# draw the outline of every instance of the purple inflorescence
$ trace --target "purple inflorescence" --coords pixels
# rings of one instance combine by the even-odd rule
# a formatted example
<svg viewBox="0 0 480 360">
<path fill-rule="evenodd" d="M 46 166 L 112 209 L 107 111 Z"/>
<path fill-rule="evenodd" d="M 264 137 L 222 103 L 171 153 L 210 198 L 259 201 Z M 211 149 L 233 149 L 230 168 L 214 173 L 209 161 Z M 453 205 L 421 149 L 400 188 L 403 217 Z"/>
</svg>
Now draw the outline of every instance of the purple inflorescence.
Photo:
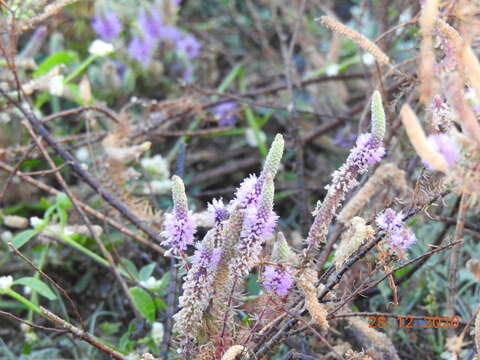
<svg viewBox="0 0 480 360">
<path fill-rule="evenodd" d="M 201 46 L 200 42 L 192 35 L 188 35 L 183 37 L 176 43 L 177 52 L 184 53 L 189 60 L 190 60 L 198 56 L 200 52 Z"/>
<path fill-rule="evenodd" d="M 447 163 L 448 167 L 451 167 L 457 160 L 459 156 L 460 152 L 458 144 L 454 138 L 446 134 L 442 133 L 440 134 L 436 134 L 428 136 L 428 141 L 436 152 L 438 152 L 444 158 Z M 427 167 L 432 168 L 427 162 Z"/>
<path fill-rule="evenodd" d="M 264 280 L 262 283 L 264 288 L 269 291 L 273 291 L 282 296 L 287 294 L 293 284 L 293 278 L 290 269 L 286 268 L 280 268 L 275 266 L 267 265 L 266 266 L 263 274 Z"/>
<path fill-rule="evenodd" d="M 246 238 L 266 238 L 272 234 L 276 224 L 278 217 L 273 211 L 262 206 L 250 206 L 246 208 L 244 218 L 243 228 L 241 233 L 241 237 Z"/>
<path fill-rule="evenodd" d="M 192 262 L 196 267 L 200 268 L 204 268 L 208 269 L 213 272 L 217 266 L 220 260 L 221 256 L 221 248 L 210 248 L 203 245 L 199 244 L 194 254 Z"/>
<path fill-rule="evenodd" d="M 165 230 L 160 234 L 166 239 L 160 243 L 162 245 L 170 248 L 165 255 L 180 255 L 186 250 L 187 246 L 193 244 L 194 240 L 194 235 L 196 232 L 196 225 L 193 219 L 191 211 L 180 211 L 174 208 L 173 212 L 165 215 L 165 223 L 164 221 Z"/>
<path fill-rule="evenodd" d="M 115 12 L 111 11 L 107 11 L 107 12 L 97 15 L 93 18 L 92 22 L 92 26 L 96 33 L 100 36 L 103 41 L 109 41 L 116 37 L 122 30 L 122 26 L 119 19 Z"/>
<path fill-rule="evenodd" d="M 234 125 L 234 124 L 237 119 L 235 113 L 237 106 L 235 102 L 226 102 L 216 106 L 212 111 L 213 114 L 218 121 L 219 125 L 226 126 L 230 126 Z"/>
<path fill-rule="evenodd" d="M 376 224 L 382 229 L 386 231 L 395 231 L 400 229 L 403 225 L 403 219 L 404 215 L 400 212 L 395 212 L 393 209 L 389 208 L 380 213 L 376 218 Z"/>
<path fill-rule="evenodd" d="M 388 236 L 388 241 L 391 246 L 396 249 L 401 250 L 409 249 L 416 240 L 415 234 L 412 231 L 412 230 L 405 226 L 402 212 L 396 212 L 390 208 L 389 208 L 380 213 L 376 218 L 376 223 L 381 229 L 386 231 Z"/>
<path fill-rule="evenodd" d="M 381 158 L 385 155 L 385 149 L 383 146 L 381 140 L 376 139 L 372 134 L 368 133 L 366 134 L 362 134 L 358 137 L 357 141 L 356 146 L 352 151 L 352 156 L 354 157 L 354 161 L 356 161 L 360 164 L 374 164 L 380 162 Z"/>
<path fill-rule="evenodd" d="M 246 178 L 245 178 L 238 188 L 235 195 L 234 204 L 240 204 L 244 208 L 245 208 L 251 205 L 256 205 L 259 203 L 262 185 L 262 181 L 255 174 L 251 174 Z"/>
<path fill-rule="evenodd" d="M 153 8 L 148 13 L 142 9 L 139 14 L 137 22 L 141 29 L 145 37 L 155 40 L 160 38 L 162 23 L 162 18 L 161 14 L 157 10 Z"/>
<path fill-rule="evenodd" d="M 128 48 L 131 57 L 137 61 L 145 65 L 149 63 L 151 58 L 154 45 L 153 41 L 147 37 L 140 38 L 142 37 L 134 37 L 131 41 Z"/>
<path fill-rule="evenodd" d="M 182 37 L 182 33 L 178 28 L 174 26 L 164 25 L 159 28 L 159 38 L 162 39 L 171 41 L 173 43 L 177 43 Z"/>
<path fill-rule="evenodd" d="M 228 219 L 229 215 L 229 211 L 228 210 L 225 206 L 223 202 L 222 198 L 218 199 L 213 199 L 212 203 L 208 203 L 208 211 L 214 220 L 214 224 L 218 224 L 227 219 Z"/>
</svg>

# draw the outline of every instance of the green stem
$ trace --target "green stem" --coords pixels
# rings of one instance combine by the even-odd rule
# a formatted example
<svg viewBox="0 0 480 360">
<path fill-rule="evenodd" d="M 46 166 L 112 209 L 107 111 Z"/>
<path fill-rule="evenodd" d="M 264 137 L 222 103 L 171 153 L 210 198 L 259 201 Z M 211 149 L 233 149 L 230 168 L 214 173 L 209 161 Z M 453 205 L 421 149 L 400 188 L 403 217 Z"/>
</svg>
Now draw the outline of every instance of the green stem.
<svg viewBox="0 0 480 360">
<path fill-rule="evenodd" d="M 50 245 L 48 242 L 47 245 L 42 248 L 39 261 L 37 267 L 41 270 L 42 270 L 45 263 Z M 38 294 L 35 290 L 31 290 L 30 301 L 36 305 L 38 305 Z M 32 322 L 33 320 L 33 312 L 31 308 L 28 313 L 28 321 Z M 40 273 L 39 272 L 35 272 L 34 278 L 37 279 L 41 278 L 40 277 Z"/>
<path fill-rule="evenodd" d="M 35 304 L 15 291 L 11 289 L 5 290 L 5 294 L 15 299 L 26 306 L 28 309 L 37 313 L 44 317 L 45 317 L 42 313 L 39 306 Z"/>
<path fill-rule="evenodd" d="M 94 60 L 98 58 L 98 56 L 96 55 L 91 55 L 82 63 L 69 75 L 65 78 L 64 83 L 65 84 L 69 83 L 70 82 L 82 73 Z"/>
</svg>

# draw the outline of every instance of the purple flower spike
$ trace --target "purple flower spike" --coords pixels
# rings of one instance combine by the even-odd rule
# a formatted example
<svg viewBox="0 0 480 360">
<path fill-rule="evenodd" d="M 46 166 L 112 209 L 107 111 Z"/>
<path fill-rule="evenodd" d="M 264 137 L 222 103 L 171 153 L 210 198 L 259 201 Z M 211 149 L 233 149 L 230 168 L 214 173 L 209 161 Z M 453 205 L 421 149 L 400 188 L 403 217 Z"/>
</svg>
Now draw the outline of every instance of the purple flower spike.
<svg viewBox="0 0 480 360">
<path fill-rule="evenodd" d="M 221 248 L 214 248 L 212 249 L 201 244 L 199 244 L 194 254 L 192 262 L 194 264 L 199 268 L 203 268 L 208 269 L 212 272 L 214 272 L 220 260 L 221 256 Z"/>
<path fill-rule="evenodd" d="M 402 212 L 396 212 L 390 208 L 389 208 L 380 213 L 376 218 L 376 224 L 382 229 L 386 231 L 395 231 L 400 229 L 403 225 L 403 216 Z"/>
<path fill-rule="evenodd" d="M 373 136 L 373 135 L 369 133 L 367 134 L 362 134 L 357 138 L 356 148 L 354 148 L 353 153 L 356 159 L 359 163 L 363 163 L 374 164 L 380 162 L 381 158 L 385 155 L 385 149 L 380 141 Z"/>
<path fill-rule="evenodd" d="M 293 284 L 293 280 L 290 269 L 288 268 L 285 269 L 269 265 L 268 264 L 265 268 L 263 275 L 264 277 L 263 286 L 266 290 L 275 292 L 281 296 L 286 295 L 292 286 Z"/>
<path fill-rule="evenodd" d="M 161 26 L 159 29 L 159 38 L 162 39 L 167 40 L 173 43 L 175 43 L 179 42 L 182 37 L 182 32 L 177 28 L 178 27 L 165 25 L 166 26 Z"/>
<path fill-rule="evenodd" d="M 389 241 L 392 247 L 397 248 L 402 250 L 409 249 L 416 240 L 416 237 L 414 233 L 409 228 L 405 227 L 404 227 L 400 230 L 395 232 L 390 236 Z"/>
<path fill-rule="evenodd" d="M 443 156 L 449 167 L 450 167 L 455 163 L 458 158 L 460 153 L 458 144 L 456 140 L 448 135 L 443 133 L 439 134 L 430 135 L 427 139 L 432 146 L 434 150 Z M 432 167 L 429 164 L 425 164 L 430 168 Z"/>
<path fill-rule="evenodd" d="M 389 208 L 380 213 L 376 218 L 376 223 L 379 227 L 387 232 L 388 238 L 388 242 L 391 247 L 400 251 L 401 252 L 411 247 L 411 246 L 416 240 L 415 234 L 409 228 L 405 226 L 402 212 L 396 212 L 390 208 Z"/>
<path fill-rule="evenodd" d="M 142 9 L 138 17 L 137 22 L 142 30 L 144 35 L 152 40 L 155 40 L 160 38 L 162 23 L 162 19 L 161 15 L 157 10 L 153 8 L 149 13 Z"/>
<path fill-rule="evenodd" d="M 241 204 L 241 206 L 245 208 L 251 205 L 257 205 L 259 202 L 261 192 L 262 184 L 259 178 L 254 174 L 250 174 L 249 177 L 245 178 L 237 189 L 234 202 L 236 204 Z"/>
<path fill-rule="evenodd" d="M 219 125 L 224 126 L 230 126 L 234 125 L 234 124 L 237 119 L 235 113 L 237 106 L 235 102 L 226 102 L 216 106 L 212 111 L 213 115 L 218 121 Z"/>
<path fill-rule="evenodd" d="M 92 22 L 92 26 L 96 33 L 100 36 L 103 41 L 109 41 L 116 37 L 122 31 L 122 26 L 115 12 L 111 11 L 107 11 L 107 12 L 97 15 L 93 18 Z"/>
<path fill-rule="evenodd" d="M 219 200 L 215 199 L 213 199 L 212 203 L 208 205 L 208 211 L 213 218 L 216 225 L 229 218 L 229 212 L 225 206 L 221 198 Z"/>
<path fill-rule="evenodd" d="M 171 248 L 164 255 L 181 255 L 186 250 L 187 246 L 193 244 L 196 231 L 196 225 L 193 219 L 192 212 L 187 209 L 187 200 L 183 181 L 177 176 L 172 176 L 172 194 L 174 206 L 172 213 L 166 214 L 164 224 L 165 230 L 160 234 L 166 239 L 160 244 Z"/>
<path fill-rule="evenodd" d="M 272 234 L 276 224 L 278 217 L 271 209 L 266 208 L 263 206 L 250 206 L 245 210 L 245 215 L 243 227 L 242 231 L 241 236 L 246 238 L 250 237 L 258 239 L 259 238 L 266 238 Z"/>
<path fill-rule="evenodd" d="M 188 35 L 180 39 L 177 43 L 177 51 L 181 53 L 184 53 L 189 60 L 190 60 L 198 56 L 200 52 L 201 46 L 200 42 L 192 35 Z"/>
<path fill-rule="evenodd" d="M 152 41 L 148 38 L 135 37 L 131 41 L 128 49 L 131 57 L 137 61 L 145 65 L 149 63 L 151 58 L 154 45 Z"/>
</svg>

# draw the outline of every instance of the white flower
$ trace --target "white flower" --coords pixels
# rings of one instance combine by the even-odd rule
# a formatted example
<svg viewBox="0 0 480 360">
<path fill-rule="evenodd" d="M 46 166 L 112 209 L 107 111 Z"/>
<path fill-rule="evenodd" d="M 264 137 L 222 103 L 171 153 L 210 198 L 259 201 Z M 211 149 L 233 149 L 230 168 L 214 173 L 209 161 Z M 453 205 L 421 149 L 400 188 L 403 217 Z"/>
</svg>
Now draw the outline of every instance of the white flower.
<svg viewBox="0 0 480 360">
<path fill-rule="evenodd" d="M 144 281 L 140 281 L 140 285 L 150 290 L 159 287 L 161 283 L 161 281 L 156 279 L 155 277 L 151 276 L 148 280 Z"/>
<path fill-rule="evenodd" d="M 91 44 L 89 48 L 89 54 L 97 56 L 102 57 L 107 55 L 113 52 L 114 48 L 112 44 L 103 41 L 99 39 L 95 39 Z"/>
<path fill-rule="evenodd" d="M 53 77 L 52 77 L 49 82 L 49 91 L 51 95 L 60 96 L 62 96 L 64 92 L 64 79 L 63 75 L 57 75 Z"/>
<path fill-rule="evenodd" d="M 10 289 L 11 286 L 13 282 L 13 277 L 9 275 L 10 276 L 4 276 L 0 277 L 0 293 Z"/>
<path fill-rule="evenodd" d="M 150 175 L 157 175 L 159 179 L 166 179 L 170 178 L 170 174 L 168 162 L 165 158 L 158 154 L 153 157 L 149 158 L 142 158 L 141 163 L 142 168 L 146 170 Z"/>
<path fill-rule="evenodd" d="M 327 66 L 325 70 L 326 74 L 326 75 L 330 76 L 334 76 L 338 74 L 340 68 L 338 64 L 331 64 Z"/>
<path fill-rule="evenodd" d="M 86 147 L 80 147 L 75 153 L 77 159 L 82 162 L 87 161 L 89 158 L 89 153 Z"/>
<path fill-rule="evenodd" d="M 45 220 L 35 216 L 30 218 L 30 225 L 34 228 L 35 228 L 41 225 L 44 221 Z"/>
<path fill-rule="evenodd" d="M 247 143 L 251 146 L 253 147 L 257 147 L 257 143 L 256 139 L 255 134 L 252 128 L 248 128 L 245 133 Z M 260 139 L 263 143 L 266 139 L 266 135 L 261 130 L 260 132 Z"/>
<path fill-rule="evenodd" d="M 11 241 L 13 237 L 13 234 L 9 231 L 3 231 L 0 236 L 1 240 L 7 243 Z"/>
<path fill-rule="evenodd" d="M 362 57 L 362 60 L 365 65 L 369 66 L 374 64 L 375 60 L 375 58 L 369 53 L 364 53 Z"/>
<path fill-rule="evenodd" d="M 153 340 L 156 343 L 154 344 L 160 345 L 163 339 L 164 332 L 164 328 L 162 323 L 158 322 L 154 322 L 152 325 L 151 335 Z"/>
</svg>

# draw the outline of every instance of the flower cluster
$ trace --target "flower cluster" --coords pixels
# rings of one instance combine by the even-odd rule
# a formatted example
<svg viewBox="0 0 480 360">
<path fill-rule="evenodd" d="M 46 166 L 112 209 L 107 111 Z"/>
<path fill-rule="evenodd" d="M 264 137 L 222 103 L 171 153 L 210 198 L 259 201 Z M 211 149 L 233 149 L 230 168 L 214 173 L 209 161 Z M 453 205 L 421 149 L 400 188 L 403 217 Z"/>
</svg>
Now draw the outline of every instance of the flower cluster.
<svg viewBox="0 0 480 360">
<path fill-rule="evenodd" d="M 239 278 L 248 274 L 252 267 L 257 265 L 261 251 L 261 246 L 263 242 L 273 231 L 278 217 L 273 211 L 273 199 L 274 191 L 273 180 L 271 176 L 267 176 L 264 182 L 261 193 L 260 201 L 257 206 L 253 205 L 248 206 L 245 210 L 245 214 L 243 226 L 240 237 L 240 241 L 237 246 L 237 255 L 230 265 L 231 273 L 235 276 Z"/>
<path fill-rule="evenodd" d="M 92 27 L 102 40 L 106 41 L 110 41 L 117 37 L 122 30 L 122 25 L 117 15 L 114 11 L 109 11 L 102 13 L 95 16 L 92 21 Z"/>
<path fill-rule="evenodd" d="M 183 294 L 179 299 L 180 311 L 174 315 L 175 327 L 180 333 L 187 334 L 194 336 L 196 330 L 201 326 L 203 313 L 207 307 L 215 290 L 212 285 L 215 279 L 216 270 L 221 258 L 221 250 L 213 246 L 215 239 L 215 229 L 211 229 L 207 234 L 201 244 L 198 245 L 192 260 L 192 266 L 186 275 L 183 287 Z"/>
<path fill-rule="evenodd" d="M 263 287 L 267 290 L 276 292 L 280 296 L 286 295 L 292 286 L 293 284 L 293 278 L 291 273 L 291 269 L 287 267 L 283 268 L 270 265 L 266 265 L 263 274 L 264 280 L 262 283 Z"/>
<path fill-rule="evenodd" d="M 358 185 L 358 176 L 367 172 L 369 165 L 378 163 L 385 154 L 385 149 L 383 145 L 383 138 L 385 133 L 386 121 L 381 98 L 377 90 L 372 97 L 372 117 L 371 121 L 372 129 L 371 133 L 361 134 L 357 139 L 356 145 L 351 151 L 345 163 L 337 170 L 332 175 L 332 184 L 325 186 L 328 191 L 323 203 L 319 204 L 316 209 L 314 222 L 309 232 L 307 240 L 310 251 L 318 243 L 325 241 L 328 226 L 332 220 L 337 209 L 345 198 L 346 194 L 356 186 Z"/>
<path fill-rule="evenodd" d="M 225 206 L 221 198 L 219 199 L 213 199 L 212 203 L 208 203 L 208 211 L 210 215 L 213 219 L 216 225 L 229 218 L 229 211 Z"/>
<path fill-rule="evenodd" d="M 220 104 L 213 108 L 212 112 L 219 125 L 224 126 L 230 126 L 234 125 L 237 119 L 236 113 L 237 106 L 235 102 L 227 102 Z"/>
<path fill-rule="evenodd" d="M 196 231 L 196 225 L 193 219 L 191 211 L 188 210 L 184 185 L 182 180 L 177 176 L 172 176 L 172 195 L 174 204 L 174 208 L 172 212 L 165 215 L 165 220 L 164 224 L 165 230 L 160 234 L 166 239 L 160 243 L 161 245 L 170 247 L 166 254 L 167 255 L 179 255 L 183 254 L 187 247 L 189 245 L 193 244 Z"/>
<path fill-rule="evenodd" d="M 177 27 L 165 24 L 159 11 L 152 7 L 148 12 L 143 9 L 140 12 L 137 19 L 137 23 L 141 31 L 141 36 L 135 36 L 132 40 L 129 47 L 129 51 L 132 57 L 139 62 L 145 64 L 149 64 L 155 46 L 161 41 L 168 41 L 174 44 L 178 53 L 184 55 L 190 60 L 198 56 L 200 52 L 201 45 L 193 35 L 185 35 Z"/>
<path fill-rule="evenodd" d="M 452 137 L 444 133 L 429 135 L 427 139 L 434 151 L 440 154 L 445 160 L 448 166 L 451 167 L 457 160 L 459 156 L 460 152 L 458 144 L 456 140 Z M 433 168 L 431 164 L 425 162 L 427 167 L 431 169 Z"/>
<path fill-rule="evenodd" d="M 402 212 L 395 212 L 393 209 L 389 208 L 380 213 L 376 218 L 376 223 L 378 227 L 387 232 L 388 237 L 388 241 L 391 247 L 400 251 L 408 249 L 416 240 L 415 234 L 404 224 Z"/>
</svg>

